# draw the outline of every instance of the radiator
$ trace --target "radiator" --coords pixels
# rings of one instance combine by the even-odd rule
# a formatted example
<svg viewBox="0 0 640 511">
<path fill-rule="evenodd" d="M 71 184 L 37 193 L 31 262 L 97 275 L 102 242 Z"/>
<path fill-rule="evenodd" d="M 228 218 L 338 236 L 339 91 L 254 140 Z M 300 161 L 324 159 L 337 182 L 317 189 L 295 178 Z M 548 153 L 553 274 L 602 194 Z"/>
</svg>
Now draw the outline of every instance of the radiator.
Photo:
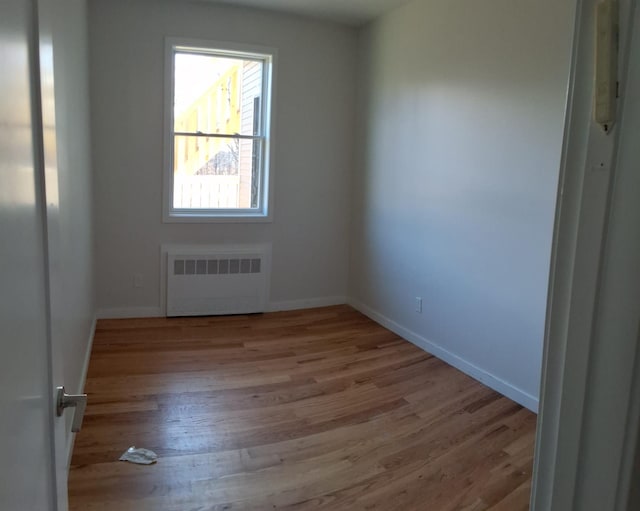
<svg viewBox="0 0 640 511">
<path fill-rule="evenodd" d="M 241 246 L 175 247 L 166 251 L 166 292 L 167 316 L 198 316 L 254 313 L 264 312 L 267 306 L 270 265 L 270 246 L 266 245 Z"/>
</svg>

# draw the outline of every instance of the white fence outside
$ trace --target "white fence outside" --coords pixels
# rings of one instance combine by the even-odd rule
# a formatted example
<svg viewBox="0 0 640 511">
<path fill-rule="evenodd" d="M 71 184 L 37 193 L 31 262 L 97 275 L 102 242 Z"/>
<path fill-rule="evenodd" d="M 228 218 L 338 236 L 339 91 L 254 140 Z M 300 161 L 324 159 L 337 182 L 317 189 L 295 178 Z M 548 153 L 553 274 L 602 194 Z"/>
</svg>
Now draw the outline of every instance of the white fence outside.
<svg viewBox="0 0 640 511">
<path fill-rule="evenodd" d="M 207 208 L 239 208 L 239 188 L 240 178 L 236 175 L 195 175 L 191 176 L 179 175 L 174 175 L 174 208 L 180 209 Z"/>
</svg>

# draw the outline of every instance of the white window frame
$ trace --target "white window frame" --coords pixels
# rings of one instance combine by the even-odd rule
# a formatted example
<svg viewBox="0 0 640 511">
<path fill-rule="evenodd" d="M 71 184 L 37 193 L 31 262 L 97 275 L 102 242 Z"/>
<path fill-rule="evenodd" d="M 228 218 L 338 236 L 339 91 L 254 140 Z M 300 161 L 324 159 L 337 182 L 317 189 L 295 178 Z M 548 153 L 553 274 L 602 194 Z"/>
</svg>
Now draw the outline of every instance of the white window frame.
<svg viewBox="0 0 640 511">
<path fill-rule="evenodd" d="M 164 161 L 163 184 L 163 222 L 168 223 L 264 222 L 272 221 L 271 204 L 273 172 L 272 157 L 274 96 L 275 80 L 276 50 L 272 48 L 198 39 L 173 38 L 165 38 L 165 82 L 164 105 Z M 261 134 L 259 138 L 262 142 L 259 173 L 260 177 L 258 208 L 206 209 L 182 209 L 173 207 L 174 161 L 174 97 L 175 61 L 174 56 L 177 51 L 207 54 L 257 60 L 263 63 L 261 119 Z"/>
</svg>

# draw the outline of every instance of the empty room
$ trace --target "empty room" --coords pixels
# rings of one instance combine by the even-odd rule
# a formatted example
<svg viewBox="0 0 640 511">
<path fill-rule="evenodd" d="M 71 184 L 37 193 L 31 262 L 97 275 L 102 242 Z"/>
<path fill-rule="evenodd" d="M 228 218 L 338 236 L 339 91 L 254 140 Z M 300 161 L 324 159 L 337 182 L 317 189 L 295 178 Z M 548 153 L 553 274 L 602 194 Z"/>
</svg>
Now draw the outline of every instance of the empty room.
<svg viewBox="0 0 640 511">
<path fill-rule="evenodd" d="M 633 198 L 638 118 L 638 15 L 635 1 L 517 0 L 9 0 L 0 15 L 3 157 L 2 208 L 7 243 L 3 254 L 2 361 L 3 402 L 0 508 L 7 511 L 397 510 L 402 511 L 627 511 L 633 508 L 638 418 L 637 305 L 634 222 L 640 215 Z"/>
</svg>

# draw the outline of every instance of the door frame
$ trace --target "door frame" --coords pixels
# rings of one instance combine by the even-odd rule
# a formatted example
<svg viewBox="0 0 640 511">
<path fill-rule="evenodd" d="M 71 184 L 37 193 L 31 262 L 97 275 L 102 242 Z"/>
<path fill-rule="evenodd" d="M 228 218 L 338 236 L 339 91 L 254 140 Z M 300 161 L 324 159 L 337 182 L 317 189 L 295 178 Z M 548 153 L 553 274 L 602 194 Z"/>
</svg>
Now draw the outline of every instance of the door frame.
<svg viewBox="0 0 640 511">
<path fill-rule="evenodd" d="M 637 121 L 638 111 L 625 108 L 638 100 L 638 85 L 627 80 L 638 80 L 638 68 L 628 63 L 640 62 L 640 11 L 635 0 L 620 0 L 620 81 L 622 96 L 618 105 L 618 123 L 608 135 L 592 121 L 595 6 L 598 0 L 577 0 L 575 28 L 551 268 L 543 365 L 541 398 L 534 467 L 531 509 L 535 511 L 555 511 L 626 510 L 640 415 L 640 363 L 637 347 L 639 334 L 617 331 L 610 312 L 614 306 L 627 320 L 636 321 L 640 308 L 632 289 L 610 288 L 627 268 L 614 265 L 616 251 L 634 255 L 640 261 L 640 248 L 616 236 L 616 232 L 640 224 L 640 200 L 635 207 L 627 203 L 624 215 L 617 214 L 626 201 L 620 185 L 633 169 L 628 160 L 618 159 L 620 152 L 632 144 L 627 130 Z M 617 366 L 615 371 L 603 372 L 606 363 L 626 355 L 628 363 Z M 600 463 L 612 468 L 596 475 Z M 639 273 L 624 275 L 629 279 L 640 279 Z M 623 311 L 622 303 L 631 305 Z"/>
</svg>

